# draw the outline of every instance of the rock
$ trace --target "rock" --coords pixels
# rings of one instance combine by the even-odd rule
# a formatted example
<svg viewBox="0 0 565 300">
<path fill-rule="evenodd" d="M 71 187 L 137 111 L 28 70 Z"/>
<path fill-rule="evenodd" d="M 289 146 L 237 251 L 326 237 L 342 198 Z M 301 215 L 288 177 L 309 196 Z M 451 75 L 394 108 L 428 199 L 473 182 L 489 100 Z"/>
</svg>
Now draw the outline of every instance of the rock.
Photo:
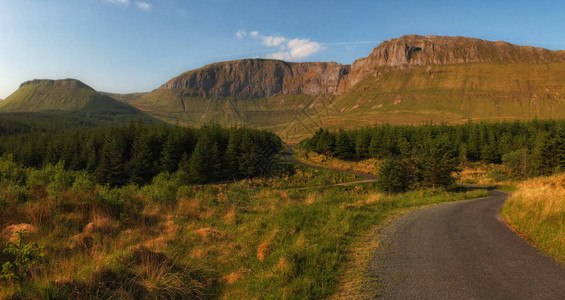
<svg viewBox="0 0 565 300">
<path fill-rule="evenodd" d="M 351 71 L 347 79 L 346 88 L 351 87 L 368 75 L 375 74 L 383 67 L 402 68 L 419 65 L 435 64 L 439 65 L 469 63 L 506 63 L 523 64 L 560 62 L 565 61 L 565 52 L 527 46 L 520 46 L 501 41 L 493 42 L 474 38 L 460 37 L 407 35 L 402 37 L 383 42 L 367 57 L 356 60 L 351 67 Z"/>
<path fill-rule="evenodd" d="M 166 90 L 182 90 L 185 96 L 209 98 L 231 97 L 248 98 L 261 98 L 273 96 L 279 94 L 300 94 L 315 95 L 328 94 L 333 95 L 339 93 L 338 88 L 342 79 L 349 73 L 349 66 L 339 64 L 334 62 L 326 63 L 315 62 L 311 63 L 291 63 L 278 60 L 252 59 L 239 60 L 212 64 L 199 69 L 187 72 L 169 81 L 159 88 Z"/>
</svg>

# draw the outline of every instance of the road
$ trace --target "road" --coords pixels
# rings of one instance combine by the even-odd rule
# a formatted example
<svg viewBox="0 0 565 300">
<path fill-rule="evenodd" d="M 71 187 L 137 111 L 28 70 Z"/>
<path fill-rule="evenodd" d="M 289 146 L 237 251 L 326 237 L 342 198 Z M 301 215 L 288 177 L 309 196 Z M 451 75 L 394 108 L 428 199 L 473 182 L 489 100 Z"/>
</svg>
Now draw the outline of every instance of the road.
<svg viewBox="0 0 565 300">
<path fill-rule="evenodd" d="M 565 267 L 544 256 L 509 230 L 500 220 L 499 211 L 508 195 L 499 191 L 489 191 L 489 198 L 462 201 L 439 205 L 416 211 L 400 217 L 381 233 L 381 246 L 370 263 L 370 271 L 378 280 L 378 298 L 393 299 L 565 299 Z"/>
<path fill-rule="evenodd" d="M 406 214 L 387 226 L 381 233 L 380 240 L 381 245 L 370 262 L 369 271 L 376 278 L 378 295 L 367 295 L 373 298 L 394 299 L 565 299 L 565 267 L 542 254 L 515 234 L 502 222 L 499 212 L 509 194 L 491 189 L 487 198 L 454 202 L 433 206 Z M 297 161 L 292 156 L 292 147 L 287 145 L 288 151 L 283 157 L 289 163 L 324 169 Z M 362 176 L 368 180 L 375 180 L 377 176 L 338 170 L 333 170 Z"/>
</svg>

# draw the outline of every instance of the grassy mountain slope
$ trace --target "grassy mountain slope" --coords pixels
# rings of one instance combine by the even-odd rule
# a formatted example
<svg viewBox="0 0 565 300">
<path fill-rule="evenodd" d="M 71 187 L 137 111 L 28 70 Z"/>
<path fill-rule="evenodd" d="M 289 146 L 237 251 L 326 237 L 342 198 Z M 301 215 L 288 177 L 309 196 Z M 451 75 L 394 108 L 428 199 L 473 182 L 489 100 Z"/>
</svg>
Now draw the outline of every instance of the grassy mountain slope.
<svg viewBox="0 0 565 300">
<path fill-rule="evenodd" d="M 125 98 L 124 101 L 155 117 L 169 122 L 192 125 L 196 125 L 214 121 L 226 125 L 244 125 L 262 128 L 293 121 L 302 114 L 304 109 L 308 109 L 307 105 L 318 99 L 331 99 L 333 96 L 312 96 L 303 94 L 293 95 L 278 95 L 266 98 L 238 98 L 234 97 L 216 98 L 204 98 L 188 96 L 184 96 L 183 90 L 167 90 L 159 89 L 141 96 Z"/>
<path fill-rule="evenodd" d="M 476 120 L 549 119 L 565 117 L 565 63 L 537 64 L 506 64 L 474 63 L 472 64 L 437 65 L 420 66 L 399 70 L 381 70 L 381 75 L 367 77 L 345 93 L 337 98 L 333 104 L 337 113 L 325 119 L 324 124 L 331 126 L 355 127 L 355 126 L 379 123 L 420 123 L 432 121 L 460 122 L 470 119 Z"/>
<path fill-rule="evenodd" d="M 106 114 L 110 115 L 129 114 L 139 114 L 140 112 L 135 108 L 98 92 L 78 80 L 70 79 L 62 80 L 34 80 L 23 83 L 20 88 L 6 99 L 0 103 L 0 111 L 7 112 L 35 112 L 59 110 L 64 111 L 80 112 L 92 114 Z"/>
</svg>

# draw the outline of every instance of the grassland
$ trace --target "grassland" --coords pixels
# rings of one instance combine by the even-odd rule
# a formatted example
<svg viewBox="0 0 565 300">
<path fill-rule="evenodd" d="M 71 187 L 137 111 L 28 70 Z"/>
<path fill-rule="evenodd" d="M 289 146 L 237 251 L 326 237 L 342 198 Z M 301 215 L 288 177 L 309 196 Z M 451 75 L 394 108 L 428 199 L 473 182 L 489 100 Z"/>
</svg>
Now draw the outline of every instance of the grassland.
<svg viewBox="0 0 565 300">
<path fill-rule="evenodd" d="M 330 156 L 307 151 L 303 149 L 299 149 L 295 155 L 297 160 L 308 164 L 331 169 L 347 171 L 367 174 L 376 175 L 383 160 L 379 160 L 371 158 L 367 158 L 352 160 L 344 160 Z"/>
<path fill-rule="evenodd" d="M 256 179 L 222 184 L 187 186 L 181 185 L 174 175 L 162 174 L 156 177 L 151 185 L 111 188 L 95 185 L 91 176 L 86 173 L 66 171 L 56 165 L 40 170 L 20 168 L 8 160 L 1 160 L 2 187 L 0 195 L 1 249 L 17 228 L 27 228 L 29 233 L 24 239 L 45 246 L 45 260 L 32 268 L 23 283 L 2 283 L 0 298 L 80 298 L 97 297 L 126 299 L 131 298 L 185 297 L 198 298 L 321 298 L 334 294 L 352 280 L 362 280 L 347 272 L 357 250 L 356 243 L 389 217 L 405 209 L 429 204 L 485 196 L 483 191 L 460 193 L 437 190 L 425 190 L 391 196 L 381 195 L 369 184 L 341 187 L 330 184 L 356 180 L 355 176 L 305 168 L 301 168 L 280 178 Z M 1 263 L 12 258 L 4 253 L 0 258 Z"/>
<path fill-rule="evenodd" d="M 392 71 L 383 69 L 381 75 L 367 77 L 334 101 L 334 105 L 341 113 L 328 122 L 340 125 L 339 119 L 347 120 L 350 127 L 356 124 L 395 123 L 410 123 L 417 124 L 431 121 L 438 122 L 461 122 L 469 119 L 478 120 L 508 120 L 547 119 L 563 117 L 565 110 L 563 97 L 565 90 L 561 78 L 565 78 L 564 63 L 552 64 L 476 64 L 432 65 Z"/>
<path fill-rule="evenodd" d="M 136 108 L 99 93 L 81 82 L 73 79 L 67 79 L 58 81 L 42 80 L 37 80 L 23 85 L 6 99 L 0 103 L 0 111 L 9 112 L 31 112 L 54 111 L 67 111 L 80 112 L 90 114 L 105 114 L 109 115 L 130 114 L 141 114 Z"/>
<path fill-rule="evenodd" d="M 518 185 L 518 188 L 506 203 L 501 211 L 501 213 L 505 220 L 516 232 L 543 252 L 556 259 L 558 262 L 565 263 L 565 181 L 565 174 L 561 174 L 548 177 L 542 177 L 528 180 Z"/>
</svg>

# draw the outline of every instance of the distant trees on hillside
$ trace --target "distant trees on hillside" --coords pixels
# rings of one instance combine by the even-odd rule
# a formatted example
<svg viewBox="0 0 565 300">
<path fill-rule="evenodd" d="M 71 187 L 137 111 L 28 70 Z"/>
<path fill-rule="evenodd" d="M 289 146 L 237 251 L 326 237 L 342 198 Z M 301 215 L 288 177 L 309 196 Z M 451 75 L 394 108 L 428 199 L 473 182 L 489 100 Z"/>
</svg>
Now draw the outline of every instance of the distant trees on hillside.
<svg viewBox="0 0 565 300">
<path fill-rule="evenodd" d="M 159 125 L 149 124 L 142 121 L 111 127 L 70 129 L 65 131 L 29 133 L 0 137 L 0 154 L 12 154 L 15 161 L 25 166 L 40 168 L 49 164 L 54 165 L 60 162 L 68 170 L 86 170 L 93 173 L 98 183 L 119 186 L 131 183 L 142 185 L 147 183 L 160 172 L 174 173 L 178 171 L 185 172 L 187 180 L 193 183 L 202 183 L 229 179 L 262 176 L 272 171 L 274 157 L 279 151 L 282 144 L 280 138 L 271 132 L 244 128 L 224 128 L 218 125 L 206 125 L 198 129 L 186 128 L 163 124 Z"/>
<path fill-rule="evenodd" d="M 487 163 L 506 163 L 511 175 L 524 177 L 550 174 L 565 170 L 565 121 L 536 121 L 531 122 L 467 123 L 459 125 L 424 125 L 420 126 L 404 125 L 383 125 L 346 131 L 341 130 L 336 132 L 320 129 L 310 138 L 303 141 L 302 146 L 307 150 L 344 159 L 373 158 L 387 160 L 383 167 L 388 168 L 388 172 L 398 169 L 398 165 L 410 163 L 410 168 L 414 173 L 414 181 L 424 186 L 447 185 L 454 183 L 451 175 L 460 161 L 479 161 Z M 401 179 L 405 175 L 399 174 Z"/>
</svg>

